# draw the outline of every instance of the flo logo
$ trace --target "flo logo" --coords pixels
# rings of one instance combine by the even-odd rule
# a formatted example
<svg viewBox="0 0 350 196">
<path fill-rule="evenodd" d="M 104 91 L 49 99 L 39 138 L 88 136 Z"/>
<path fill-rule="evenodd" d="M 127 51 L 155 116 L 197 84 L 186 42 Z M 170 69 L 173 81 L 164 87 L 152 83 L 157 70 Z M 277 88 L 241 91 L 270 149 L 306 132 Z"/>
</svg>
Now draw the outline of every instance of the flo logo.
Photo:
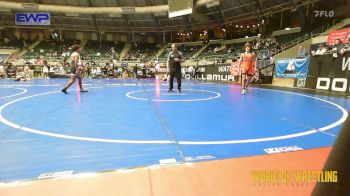
<svg viewBox="0 0 350 196">
<path fill-rule="evenodd" d="M 335 14 L 335 12 L 333 11 L 314 11 L 315 15 L 314 16 L 319 18 L 323 17 L 328 18 L 333 18 Z"/>
</svg>

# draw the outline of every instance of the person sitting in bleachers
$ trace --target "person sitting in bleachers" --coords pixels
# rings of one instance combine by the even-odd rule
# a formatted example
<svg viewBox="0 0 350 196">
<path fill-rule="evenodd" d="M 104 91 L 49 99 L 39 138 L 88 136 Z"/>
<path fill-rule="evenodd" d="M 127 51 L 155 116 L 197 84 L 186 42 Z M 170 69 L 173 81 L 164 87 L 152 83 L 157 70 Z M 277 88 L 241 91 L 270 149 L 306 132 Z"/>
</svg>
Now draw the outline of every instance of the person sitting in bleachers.
<svg viewBox="0 0 350 196">
<path fill-rule="evenodd" d="M 344 43 L 341 43 L 343 42 L 339 39 L 336 39 L 334 43 L 332 44 L 331 48 L 332 54 L 333 52 L 333 57 L 336 58 L 339 56 L 337 55 L 342 55 L 347 51 Z"/>
<path fill-rule="evenodd" d="M 29 65 L 30 64 L 26 64 L 23 69 L 24 75 L 24 80 L 27 81 L 31 79 L 30 72 L 31 71 Z"/>
<path fill-rule="evenodd" d="M 326 47 L 322 44 L 321 43 L 316 51 L 312 51 L 312 55 L 315 56 L 325 55 L 326 51 L 327 53 L 327 48 L 324 48 Z"/>
<path fill-rule="evenodd" d="M 22 66 L 18 66 L 16 70 L 16 76 L 14 81 L 25 81 L 26 79 L 24 70 Z"/>
</svg>

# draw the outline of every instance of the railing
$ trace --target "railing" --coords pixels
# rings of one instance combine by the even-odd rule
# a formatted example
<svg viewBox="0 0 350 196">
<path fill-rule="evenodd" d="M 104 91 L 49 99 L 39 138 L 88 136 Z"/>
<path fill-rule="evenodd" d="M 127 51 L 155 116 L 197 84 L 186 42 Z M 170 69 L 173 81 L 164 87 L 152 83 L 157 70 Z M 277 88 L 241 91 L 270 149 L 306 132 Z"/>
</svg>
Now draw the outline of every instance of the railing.
<svg viewBox="0 0 350 196">
<path fill-rule="evenodd" d="M 19 49 L 22 47 L 8 46 L 0 46 L 0 49 Z"/>
<path fill-rule="evenodd" d="M 305 41 L 318 36 L 324 32 L 331 28 L 332 25 L 331 25 L 328 23 L 324 25 L 310 32 L 312 33 L 308 34 L 305 35 L 292 40 L 291 41 L 286 43 L 281 46 L 281 49 L 274 49 L 270 50 L 270 55 L 273 56 L 274 56 L 299 44 Z"/>
</svg>

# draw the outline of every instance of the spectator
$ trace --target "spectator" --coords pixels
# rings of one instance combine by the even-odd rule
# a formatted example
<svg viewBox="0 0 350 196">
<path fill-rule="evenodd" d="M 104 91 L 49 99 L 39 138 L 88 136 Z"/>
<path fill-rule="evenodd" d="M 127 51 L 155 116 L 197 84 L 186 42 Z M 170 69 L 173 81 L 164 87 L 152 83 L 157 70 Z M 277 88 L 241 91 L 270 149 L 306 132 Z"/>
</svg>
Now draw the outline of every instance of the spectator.
<svg viewBox="0 0 350 196">
<path fill-rule="evenodd" d="M 333 43 L 331 47 L 333 49 L 331 49 L 333 53 L 333 57 L 335 58 L 339 56 L 337 55 L 341 55 L 345 53 L 345 46 L 340 39 L 336 39 L 334 43 Z"/>
<path fill-rule="evenodd" d="M 301 45 L 299 46 L 298 57 L 306 57 L 307 56 L 307 52 L 303 45 Z"/>
<path fill-rule="evenodd" d="M 133 75 L 136 80 L 137 77 L 138 65 L 136 64 L 133 68 Z"/>
<path fill-rule="evenodd" d="M 156 60 L 155 63 L 155 75 L 158 80 L 158 73 L 160 70 L 160 64 L 158 60 Z"/>
<path fill-rule="evenodd" d="M 146 71 L 147 69 L 145 63 L 141 62 L 143 63 L 139 63 L 141 64 L 139 65 L 142 71 L 142 79 L 146 79 L 147 75 L 146 77 Z"/>
<path fill-rule="evenodd" d="M 28 64 L 27 63 L 24 67 L 23 71 L 24 73 L 24 79 L 25 81 L 30 80 L 30 69 Z"/>
<path fill-rule="evenodd" d="M 92 65 L 91 67 L 90 63 L 86 63 L 86 72 L 88 77 L 91 77 L 92 73 Z"/>
<path fill-rule="evenodd" d="M 47 61 L 44 61 L 44 65 L 42 71 L 44 78 L 47 78 L 48 80 L 49 76 L 49 67 L 47 65 Z"/>
<path fill-rule="evenodd" d="M 93 79 L 97 74 L 97 68 L 96 67 L 92 67 L 92 70 L 91 73 Z"/>
<path fill-rule="evenodd" d="M 26 81 L 26 75 L 22 66 L 19 66 L 18 68 L 17 66 L 16 75 L 15 81 Z"/>
<path fill-rule="evenodd" d="M 40 65 L 36 64 L 38 65 L 35 65 L 34 72 L 34 77 L 41 77 L 42 70 Z"/>
<path fill-rule="evenodd" d="M 6 77 L 5 67 L 1 64 L 0 65 L 0 78 L 1 78 L 5 79 Z"/>
<path fill-rule="evenodd" d="M 270 60 L 270 56 L 268 52 L 266 50 L 263 54 L 263 60 Z"/>
<path fill-rule="evenodd" d="M 108 70 L 107 65 L 109 65 L 108 62 L 107 64 L 102 66 L 101 69 L 102 74 L 104 78 L 107 78 L 108 74 Z"/>
<path fill-rule="evenodd" d="M 193 65 L 190 65 L 188 69 L 188 72 L 190 76 L 190 79 L 193 79 L 194 73 L 194 69 Z"/>
<path fill-rule="evenodd" d="M 323 44 L 320 44 L 317 50 L 315 50 L 317 51 L 312 54 L 315 56 L 324 55 L 327 51 L 327 50 L 324 46 Z"/>
</svg>

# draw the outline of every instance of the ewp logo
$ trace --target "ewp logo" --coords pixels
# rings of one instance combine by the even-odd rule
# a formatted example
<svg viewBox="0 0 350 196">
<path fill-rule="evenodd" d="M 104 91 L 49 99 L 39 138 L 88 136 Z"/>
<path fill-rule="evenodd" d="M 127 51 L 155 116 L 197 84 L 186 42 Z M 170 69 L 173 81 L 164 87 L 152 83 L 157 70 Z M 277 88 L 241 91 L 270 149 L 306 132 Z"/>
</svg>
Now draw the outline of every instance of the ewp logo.
<svg viewBox="0 0 350 196">
<path fill-rule="evenodd" d="M 16 25 L 51 25 L 51 18 L 50 13 L 16 13 Z"/>
</svg>

